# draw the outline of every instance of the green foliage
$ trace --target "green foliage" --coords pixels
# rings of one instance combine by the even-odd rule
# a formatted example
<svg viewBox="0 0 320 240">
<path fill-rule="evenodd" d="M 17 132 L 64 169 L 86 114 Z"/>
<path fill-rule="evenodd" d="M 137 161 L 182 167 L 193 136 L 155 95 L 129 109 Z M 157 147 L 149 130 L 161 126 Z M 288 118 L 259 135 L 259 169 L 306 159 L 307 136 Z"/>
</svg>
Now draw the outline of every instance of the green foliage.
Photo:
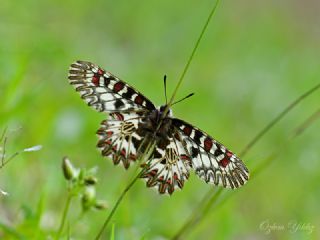
<svg viewBox="0 0 320 240">
<path fill-rule="evenodd" d="M 114 240 L 115 238 L 115 224 L 112 224 L 111 231 L 110 240 Z"/>
<path fill-rule="evenodd" d="M 3 0 L 1 4 L 0 43 L 0 128 L 8 127 L 6 151 L 9 156 L 30 146 L 43 145 L 42 151 L 19 154 L 0 170 L 0 188 L 8 192 L 7 196 L 0 195 L 0 239 L 45 239 L 56 236 L 67 199 L 66 183 L 61 170 L 61 157 L 67 154 L 79 169 L 94 165 L 98 165 L 96 192 L 112 205 L 132 178 L 136 173 L 134 167 L 126 171 L 119 166 L 115 167 L 109 159 L 103 159 L 95 149 L 96 141 L 95 132 L 106 115 L 98 113 L 86 106 L 68 83 L 67 74 L 69 63 L 79 59 L 92 61 L 104 67 L 141 91 L 158 105 L 164 102 L 162 76 L 167 73 L 169 93 L 173 90 L 205 21 L 213 2 L 208 0 L 199 2 L 189 0 L 165 1 L 38 1 L 34 0 L 18 1 Z M 258 132 L 286 106 L 302 93 L 320 82 L 319 54 L 319 2 L 285 1 L 222 1 L 201 42 L 177 95 L 177 99 L 195 91 L 195 96 L 174 107 L 174 115 L 196 125 L 238 153 Z M 218 239 L 270 238 L 277 239 L 320 239 L 318 228 L 320 221 L 317 210 L 319 195 L 319 121 L 315 123 L 302 135 L 283 148 L 292 130 L 314 112 L 319 106 L 319 92 L 304 101 L 276 126 L 243 158 L 251 171 L 272 153 L 277 152 L 277 158 L 235 194 L 223 204 L 218 204 L 200 221 L 191 227 L 187 239 L 213 238 Z M 104 236 L 113 239 L 158 239 L 173 237 L 193 210 L 212 187 L 205 184 L 192 174 L 183 191 L 174 193 L 172 197 L 158 196 L 156 192 L 146 188 L 143 180 L 138 180 L 123 200 Z M 72 239 L 91 239 L 97 234 L 107 215 L 106 211 L 88 211 L 79 218 L 81 210 L 81 195 L 77 195 L 70 204 L 62 236 Z M 306 227 L 290 232 L 289 221 L 316 226 L 313 232 L 307 232 Z M 273 230 L 269 233 L 262 229 L 267 223 L 286 226 L 286 230 Z"/>
<path fill-rule="evenodd" d="M 68 194 L 60 225 L 59 229 L 56 236 L 56 239 L 59 239 L 63 232 L 64 227 L 71 202 L 72 198 L 80 197 L 81 203 L 82 213 L 78 220 L 82 218 L 83 214 L 84 214 L 89 210 L 94 208 L 98 210 L 103 210 L 107 208 L 105 202 L 96 198 L 96 189 L 97 179 L 94 175 L 96 174 L 96 169 L 94 168 L 87 170 L 85 168 L 81 169 L 74 167 L 70 160 L 66 157 L 64 157 L 62 163 L 62 168 L 63 174 L 68 183 Z"/>
</svg>

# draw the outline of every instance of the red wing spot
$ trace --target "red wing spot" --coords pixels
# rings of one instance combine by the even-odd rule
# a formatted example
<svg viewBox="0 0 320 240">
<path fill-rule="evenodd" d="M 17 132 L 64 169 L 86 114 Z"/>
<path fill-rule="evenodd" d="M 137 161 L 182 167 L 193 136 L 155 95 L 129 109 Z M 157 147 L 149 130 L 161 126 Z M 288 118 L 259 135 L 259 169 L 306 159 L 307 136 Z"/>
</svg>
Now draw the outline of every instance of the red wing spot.
<svg viewBox="0 0 320 240">
<path fill-rule="evenodd" d="M 171 180 L 170 177 L 167 181 L 167 184 L 171 185 Z"/>
<path fill-rule="evenodd" d="M 192 131 L 192 128 L 188 126 L 185 126 L 183 130 L 183 131 L 187 136 L 191 136 L 190 135 Z"/>
<path fill-rule="evenodd" d="M 234 155 L 233 153 L 228 150 L 226 152 L 227 157 L 230 158 Z"/>
<path fill-rule="evenodd" d="M 122 149 L 120 153 L 123 157 L 126 157 L 126 150 L 124 149 Z"/>
<path fill-rule="evenodd" d="M 106 134 L 109 139 L 113 134 L 113 132 L 111 131 L 107 131 Z"/>
<path fill-rule="evenodd" d="M 177 173 L 175 171 L 174 174 L 173 178 L 176 180 L 178 180 L 179 179 Z"/>
<path fill-rule="evenodd" d="M 118 92 L 124 88 L 124 83 L 120 82 L 116 82 L 118 83 L 114 84 L 113 90 L 116 92 Z"/>
<path fill-rule="evenodd" d="M 180 137 L 178 133 L 176 132 L 174 135 L 175 139 L 180 140 Z"/>
<path fill-rule="evenodd" d="M 153 177 L 157 174 L 158 170 L 156 169 L 153 170 L 149 173 L 151 177 Z"/>
<path fill-rule="evenodd" d="M 187 155 L 183 154 L 181 154 L 180 157 L 182 160 L 190 160 L 190 159 Z"/>
<path fill-rule="evenodd" d="M 112 147 L 112 150 L 117 151 L 117 145 L 116 145 Z"/>
<path fill-rule="evenodd" d="M 119 113 L 115 112 L 117 113 L 115 113 L 117 120 L 123 121 L 124 119 L 123 115 Z"/>
<path fill-rule="evenodd" d="M 99 68 L 97 72 L 98 72 L 99 75 L 103 75 L 104 74 L 104 70 L 103 70 Z"/>
<path fill-rule="evenodd" d="M 143 97 L 139 95 L 135 97 L 134 102 L 137 104 L 141 105 L 143 101 Z"/>
<path fill-rule="evenodd" d="M 221 160 L 220 159 L 219 165 L 225 168 L 230 162 L 230 160 L 226 157 L 224 158 Z"/>
<path fill-rule="evenodd" d="M 160 181 L 163 181 L 164 177 L 162 176 L 160 177 L 159 178 L 158 180 Z"/>
<path fill-rule="evenodd" d="M 96 74 L 94 74 L 94 76 L 92 78 L 92 82 L 95 86 L 99 86 L 100 76 Z"/>
<path fill-rule="evenodd" d="M 204 148 L 208 153 L 212 147 L 213 144 L 211 139 L 207 137 L 204 141 Z"/>
<path fill-rule="evenodd" d="M 110 140 L 108 140 L 104 142 L 108 145 L 111 145 L 112 143 L 112 141 Z"/>
</svg>

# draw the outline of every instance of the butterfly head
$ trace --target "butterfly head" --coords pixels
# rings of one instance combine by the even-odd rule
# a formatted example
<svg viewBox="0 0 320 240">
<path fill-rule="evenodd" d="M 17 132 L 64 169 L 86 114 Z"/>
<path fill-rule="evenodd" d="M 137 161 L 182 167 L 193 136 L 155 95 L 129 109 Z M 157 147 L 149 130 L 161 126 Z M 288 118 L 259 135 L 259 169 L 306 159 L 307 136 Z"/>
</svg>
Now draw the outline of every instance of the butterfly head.
<svg viewBox="0 0 320 240">
<path fill-rule="evenodd" d="M 168 105 L 163 105 L 159 107 L 158 110 L 161 116 L 162 115 L 163 115 L 167 106 Z M 169 108 L 166 114 L 167 115 L 163 117 L 172 117 L 172 110 Z"/>
</svg>

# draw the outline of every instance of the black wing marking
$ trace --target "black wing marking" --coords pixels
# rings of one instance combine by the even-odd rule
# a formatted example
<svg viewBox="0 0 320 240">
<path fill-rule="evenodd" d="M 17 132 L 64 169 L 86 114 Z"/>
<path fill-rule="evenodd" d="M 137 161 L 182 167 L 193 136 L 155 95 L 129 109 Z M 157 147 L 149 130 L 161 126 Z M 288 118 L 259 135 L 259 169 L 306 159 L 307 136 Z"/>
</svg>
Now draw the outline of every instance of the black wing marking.
<svg viewBox="0 0 320 240">
<path fill-rule="evenodd" d="M 76 61 L 75 63 L 71 64 L 68 77 L 70 84 L 74 86 L 81 96 L 87 103 L 90 106 L 101 112 L 124 112 L 142 110 L 142 109 L 151 111 L 155 109 L 154 104 L 142 94 L 115 76 L 92 63 L 83 61 Z"/>
</svg>

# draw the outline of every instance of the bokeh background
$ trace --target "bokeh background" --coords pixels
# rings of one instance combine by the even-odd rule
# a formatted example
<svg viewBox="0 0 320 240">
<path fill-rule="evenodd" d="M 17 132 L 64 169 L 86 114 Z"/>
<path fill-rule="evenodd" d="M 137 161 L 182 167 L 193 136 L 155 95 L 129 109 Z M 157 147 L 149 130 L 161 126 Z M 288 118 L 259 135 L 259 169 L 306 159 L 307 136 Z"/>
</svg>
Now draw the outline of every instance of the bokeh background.
<svg viewBox="0 0 320 240">
<path fill-rule="evenodd" d="M 106 115 L 96 112 L 87 106 L 67 82 L 68 66 L 77 59 L 92 61 L 107 69 L 142 92 L 158 105 L 164 103 L 163 74 L 168 75 L 168 92 L 172 92 L 212 6 L 214 1 L 169 0 L 155 1 L 83 1 L 40 1 L 32 0 L 18 1 L 2 0 L 0 10 L 0 129 L 8 128 L 7 154 L 38 144 L 44 145 L 41 151 L 21 154 L 0 170 L 0 188 L 10 193 L 7 197 L 0 196 L 0 238 L 11 239 L 7 229 L 19 229 L 21 236 L 41 239 L 53 232 L 58 228 L 67 193 L 66 184 L 61 171 L 62 156 L 68 155 L 76 166 L 89 168 L 95 166 L 99 167 L 97 193 L 98 197 L 106 200 L 111 207 L 135 173 L 133 168 L 127 171 L 120 166 L 113 166 L 111 160 L 103 158 L 95 148 L 97 140 L 95 132 Z M 206 131 L 237 153 L 272 119 L 293 100 L 320 82 L 320 5 L 319 1 L 278 0 L 264 1 L 247 0 L 243 1 L 222 1 L 201 43 L 177 96 L 182 97 L 191 92 L 196 92 L 195 96 L 175 106 L 173 110 L 174 114 Z M 317 92 L 306 99 L 264 137 L 243 159 L 251 171 L 273 152 L 277 152 L 277 158 L 243 187 L 233 192 L 226 203 L 215 208 L 197 224 L 192 227 L 184 239 L 320 239 L 319 201 L 320 197 L 319 120 L 311 126 L 300 137 L 288 142 L 294 128 L 319 108 L 320 96 Z M 193 174 L 182 191 L 176 192 L 170 197 L 158 195 L 155 191 L 146 188 L 143 180 L 138 181 L 130 191 L 113 218 L 116 239 L 167 239 L 174 235 L 208 191 L 213 191 L 213 187 L 205 184 Z M 73 200 L 68 218 L 71 235 L 74 239 L 93 239 L 109 211 L 91 211 L 75 222 L 81 210 L 79 201 Z M 40 205 L 42 210 L 39 227 L 31 221 Z M 302 226 L 294 231 L 287 226 L 292 221 Z M 269 233 L 265 229 L 268 225 L 272 228 Z M 106 232 L 106 240 L 110 232 L 109 227 Z"/>
</svg>

